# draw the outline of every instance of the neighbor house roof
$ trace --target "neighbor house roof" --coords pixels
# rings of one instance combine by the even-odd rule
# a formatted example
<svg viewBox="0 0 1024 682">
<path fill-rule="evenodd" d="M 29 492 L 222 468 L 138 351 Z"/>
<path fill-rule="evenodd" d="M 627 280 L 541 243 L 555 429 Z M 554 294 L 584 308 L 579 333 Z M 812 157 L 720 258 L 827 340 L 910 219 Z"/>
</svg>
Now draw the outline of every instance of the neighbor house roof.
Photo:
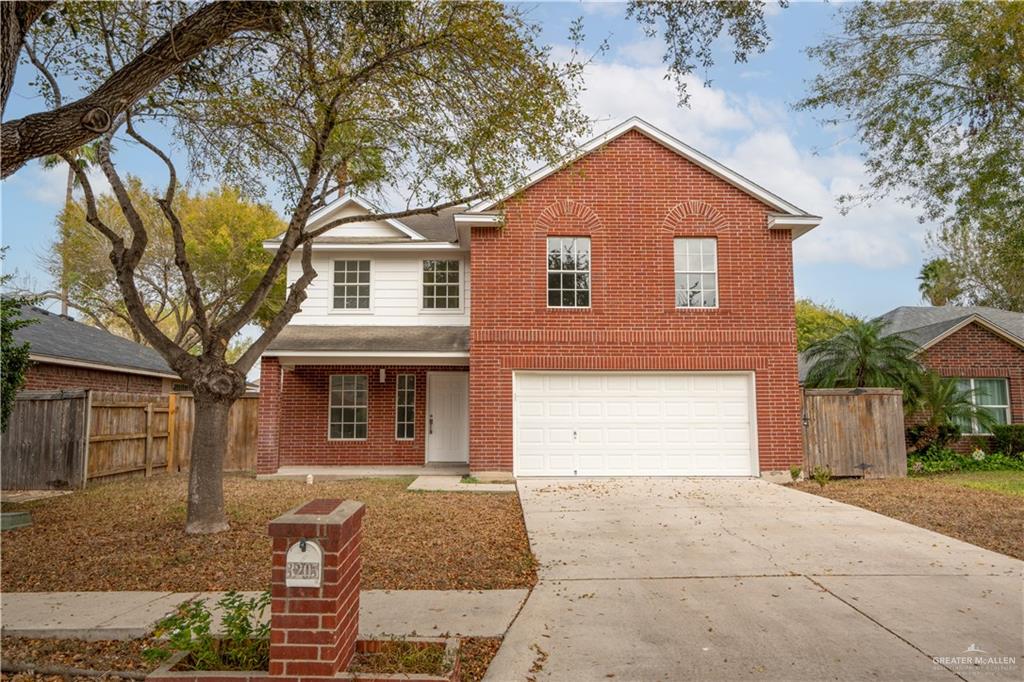
<svg viewBox="0 0 1024 682">
<path fill-rule="evenodd" d="M 349 353 L 391 353 L 395 352 L 426 353 L 466 353 L 469 348 L 469 328 L 465 326 L 380 326 L 358 325 L 335 326 L 317 325 L 287 325 L 268 347 L 266 355 L 285 355 L 332 352 Z"/>
<path fill-rule="evenodd" d="M 20 317 L 37 321 L 18 329 L 14 333 L 17 343 L 28 342 L 30 346 L 30 358 L 35 361 L 86 367 L 103 370 L 177 378 L 177 374 L 171 369 L 161 355 L 151 348 L 61 315 L 53 313 L 34 306 L 23 306 Z"/>
<path fill-rule="evenodd" d="M 899 334 L 923 348 L 927 348 L 963 326 L 975 322 L 1019 345 L 1024 345 L 1024 314 L 984 306 L 903 306 L 886 313 L 879 318 L 884 323 L 884 330 L 887 335 Z"/>
<path fill-rule="evenodd" d="M 887 335 L 898 334 L 924 350 L 971 323 L 977 323 L 1011 342 L 1024 347 L 1024 314 L 989 307 L 975 306 L 903 306 L 889 311 L 878 318 L 883 324 L 883 333 Z M 798 355 L 798 369 L 801 382 L 805 379 L 810 367 L 805 354 Z"/>
<path fill-rule="evenodd" d="M 769 216 L 769 228 L 792 229 L 795 237 L 808 231 L 820 223 L 821 217 L 807 212 L 757 184 L 708 156 L 640 118 L 633 116 L 604 133 L 582 144 L 561 160 L 539 169 L 522 180 L 518 185 L 499 195 L 479 201 L 470 207 L 459 221 L 469 222 L 471 215 L 489 212 L 504 201 L 593 151 L 631 131 L 636 131 L 655 141 L 744 192 L 754 197 L 777 211 Z"/>
</svg>

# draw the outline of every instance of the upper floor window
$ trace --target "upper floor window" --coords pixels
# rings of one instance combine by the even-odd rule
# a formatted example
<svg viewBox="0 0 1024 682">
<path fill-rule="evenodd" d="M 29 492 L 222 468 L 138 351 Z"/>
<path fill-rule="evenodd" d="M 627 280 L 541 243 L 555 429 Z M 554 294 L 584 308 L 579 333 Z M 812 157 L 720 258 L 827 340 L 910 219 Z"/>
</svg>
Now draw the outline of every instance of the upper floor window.
<svg viewBox="0 0 1024 682">
<path fill-rule="evenodd" d="M 370 260 L 340 260 L 334 262 L 333 301 L 333 309 L 338 310 L 370 310 Z"/>
<path fill-rule="evenodd" d="M 585 308 L 590 306 L 591 282 L 591 258 L 590 239 L 586 237 L 548 237 L 547 245 L 548 307 Z"/>
<path fill-rule="evenodd" d="M 423 308 L 427 310 L 458 310 L 461 306 L 461 291 L 460 260 L 424 260 L 422 277 L 423 287 Z"/>
<path fill-rule="evenodd" d="M 329 420 L 329 438 L 341 440 L 362 440 L 367 438 L 368 414 L 368 375 L 336 375 L 330 377 Z"/>
<path fill-rule="evenodd" d="M 1009 393 L 1006 379 L 1000 378 L 965 378 L 958 380 L 958 385 L 961 390 L 970 392 L 971 400 L 977 412 L 986 414 L 995 424 L 1008 424 L 1010 420 Z M 956 420 L 961 432 L 967 434 L 988 435 L 988 431 L 975 416 L 969 419 L 960 419 Z"/>
<path fill-rule="evenodd" d="M 715 238 L 675 238 L 674 244 L 675 299 L 677 308 L 714 308 L 718 306 L 717 255 L 717 244 Z"/>
</svg>

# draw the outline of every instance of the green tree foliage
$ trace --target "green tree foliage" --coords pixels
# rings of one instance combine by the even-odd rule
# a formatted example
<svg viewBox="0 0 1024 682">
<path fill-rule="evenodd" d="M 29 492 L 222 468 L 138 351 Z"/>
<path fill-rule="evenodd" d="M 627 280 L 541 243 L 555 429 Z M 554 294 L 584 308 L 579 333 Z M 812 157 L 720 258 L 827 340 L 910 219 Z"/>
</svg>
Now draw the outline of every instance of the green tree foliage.
<svg viewBox="0 0 1024 682">
<path fill-rule="evenodd" d="M 825 304 L 819 304 L 809 299 L 797 299 L 795 306 L 798 350 L 803 351 L 815 343 L 831 338 L 840 332 L 849 324 L 853 322 L 854 318 L 835 307 Z"/>
<path fill-rule="evenodd" d="M 804 384 L 810 388 L 835 388 L 878 387 L 901 388 L 904 392 L 904 405 L 912 405 L 916 399 L 917 386 L 920 367 L 913 356 L 918 346 L 898 335 L 884 335 L 881 322 L 877 320 L 868 321 L 854 318 L 839 334 L 811 345 L 804 354 L 810 367 Z"/>
<path fill-rule="evenodd" d="M 797 106 L 804 109 L 841 112 L 839 117 L 825 119 L 828 124 L 851 124 L 864 147 L 868 180 L 859 193 L 841 199 L 847 208 L 856 200 L 869 200 L 892 194 L 921 208 L 923 218 L 941 221 L 942 227 L 934 236 L 940 251 L 962 275 L 966 300 L 1024 311 L 1024 287 L 1019 276 L 1024 267 L 1024 102 L 1024 2 L 857 2 L 841 9 L 843 31 L 808 51 L 822 63 L 822 72 L 812 81 L 809 94 Z"/>
<path fill-rule="evenodd" d="M 30 364 L 29 356 L 30 350 L 28 342 L 17 344 L 13 333 L 18 329 L 33 323 L 35 320 L 20 318 L 22 306 L 33 304 L 31 299 L 16 295 L 2 295 L 0 299 L 0 432 L 6 432 L 9 418 L 14 406 L 16 395 L 24 384 L 25 376 Z M 0 278 L 0 287 L 5 287 L 13 276 L 9 274 L 2 274 Z"/>
<path fill-rule="evenodd" d="M 963 293 L 963 289 L 960 283 L 961 275 L 948 259 L 942 258 L 935 258 L 923 264 L 919 277 L 919 290 L 923 298 L 933 306 L 944 306 L 956 303 Z"/>
<path fill-rule="evenodd" d="M 661 31 L 666 44 L 666 51 L 663 58 L 678 89 L 681 104 L 687 104 L 689 96 L 684 78 L 699 69 L 706 73 L 714 66 L 713 46 L 723 33 L 727 33 L 732 42 L 734 59 L 736 63 L 746 62 L 750 54 L 764 52 L 770 40 L 764 18 L 765 3 L 760 0 L 739 0 L 728 2 L 713 0 L 630 0 L 627 7 L 627 17 L 636 19 L 648 37 L 655 38 Z M 789 3 L 784 0 L 778 3 L 784 7 Z M 710 78 L 705 77 L 705 83 L 710 85 Z"/>
<path fill-rule="evenodd" d="M 173 209 L 181 219 L 186 252 L 202 288 L 211 319 L 217 322 L 236 310 L 247 299 L 260 280 L 273 256 L 262 247 L 262 242 L 283 232 L 287 226 L 270 206 L 246 201 L 237 189 L 225 185 L 201 194 L 186 189 L 175 194 Z M 66 286 L 69 305 L 93 325 L 145 344 L 146 340 L 132 322 L 120 293 L 109 255 L 109 242 L 87 223 L 84 208 L 74 201 L 58 216 L 58 236 L 44 262 L 53 278 Z M 144 187 L 140 179 L 128 176 L 125 187 L 132 204 L 150 226 L 148 247 L 136 270 L 139 292 L 149 316 L 168 337 L 192 353 L 201 345 L 177 265 L 172 231 L 159 208 L 159 195 Z M 132 234 L 115 195 L 106 194 L 96 197 L 97 211 L 102 221 L 127 239 Z M 283 272 L 252 321 L 265 326 L 279 310 L 284 300 L 285 285 Z M 48 298 L 58 298 L 58 292 L 51 292 Z"/>
</svg>

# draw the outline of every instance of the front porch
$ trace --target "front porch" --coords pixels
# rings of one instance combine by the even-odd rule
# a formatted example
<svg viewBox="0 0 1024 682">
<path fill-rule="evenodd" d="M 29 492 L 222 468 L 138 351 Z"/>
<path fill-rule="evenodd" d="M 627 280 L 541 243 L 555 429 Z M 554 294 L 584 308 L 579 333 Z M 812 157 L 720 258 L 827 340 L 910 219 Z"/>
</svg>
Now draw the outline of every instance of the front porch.
<svg viewBox="0 0 1024 682">
<path fill-rule="evenodd" d="M 370 327 L 288 327 L 262 358 L 257 474 L 261 478 L 304 479 L 311 474 L 318 480 L 372 476 L 460 475 L 469 472 L 469 413 L 468 334 L 466 328 Z"/>
</svg>

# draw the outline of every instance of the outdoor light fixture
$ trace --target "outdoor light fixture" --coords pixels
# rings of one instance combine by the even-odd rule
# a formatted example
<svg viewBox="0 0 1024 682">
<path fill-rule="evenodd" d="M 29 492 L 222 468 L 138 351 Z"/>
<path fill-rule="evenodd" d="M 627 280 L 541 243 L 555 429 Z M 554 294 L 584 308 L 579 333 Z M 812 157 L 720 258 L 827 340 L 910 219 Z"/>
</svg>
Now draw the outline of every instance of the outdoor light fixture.
<svg viewBox="0 0 1024 682">
<path fill-rule="evenodd" d="M 380 368 L 379 373 L 379 380 L 381 384 L 385 383 L 386 379 L 386 369 L 384 368 Z"/>
</svg>

